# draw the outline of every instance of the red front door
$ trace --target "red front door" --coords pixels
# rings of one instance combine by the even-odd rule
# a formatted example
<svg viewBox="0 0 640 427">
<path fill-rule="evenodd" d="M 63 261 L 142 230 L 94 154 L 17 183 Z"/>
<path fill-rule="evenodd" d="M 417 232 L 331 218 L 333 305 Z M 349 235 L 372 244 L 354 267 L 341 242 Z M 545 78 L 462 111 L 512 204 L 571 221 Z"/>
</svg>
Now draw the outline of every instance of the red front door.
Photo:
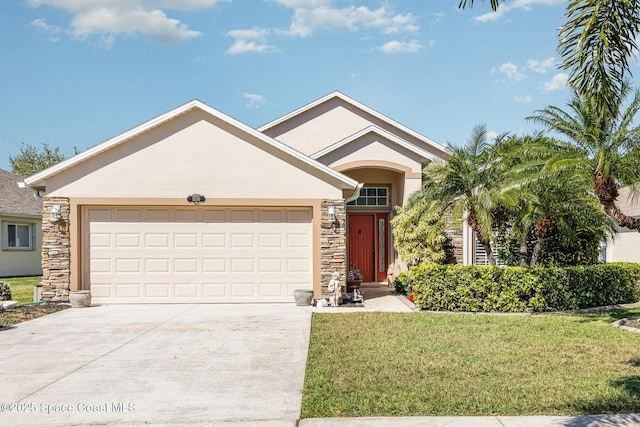
<svg viewBox="0 0 640 427">
<path fill-rule="evenodd" d="M 375 236 L 374 232 L 375 226 L 375 215 L 369 214 L 351 214 L 349 217 L 348 247 L 349 259 L 349 267 L 355 269 L 359 269 L 365 282 L 371 282 L 375 280 Z"/>
</svg>

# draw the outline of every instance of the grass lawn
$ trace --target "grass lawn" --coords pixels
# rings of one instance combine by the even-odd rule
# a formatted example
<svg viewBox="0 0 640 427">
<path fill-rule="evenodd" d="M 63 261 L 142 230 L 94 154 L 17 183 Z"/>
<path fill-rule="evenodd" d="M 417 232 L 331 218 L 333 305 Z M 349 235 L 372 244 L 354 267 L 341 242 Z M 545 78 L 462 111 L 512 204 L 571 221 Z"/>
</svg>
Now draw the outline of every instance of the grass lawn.
<svg viewBox="0 0 640 427">
<path fill-rule="evenodd" d="M 3 278 L 0 281 L 5 281 L 11 284 L 12 299 L 18 302 L 18 304 L 22 304 L 30 302 L 33 302 L 34 285 L 40 282 L 42 278 L 41 276 L 35 276 L 33 277 Z"/>
<path fill-rule="evenodd" d="M 640 308 L 586 315 L 497 316 L 493 315 L 413 313 L 314 313 L 303 398 L 302 417 L 335 417 L 446 415 L 566 415 L 640 412 L 640 334 L 611 327 L 611 322 L 623 317 L 640 317 Z"/>
</svg>

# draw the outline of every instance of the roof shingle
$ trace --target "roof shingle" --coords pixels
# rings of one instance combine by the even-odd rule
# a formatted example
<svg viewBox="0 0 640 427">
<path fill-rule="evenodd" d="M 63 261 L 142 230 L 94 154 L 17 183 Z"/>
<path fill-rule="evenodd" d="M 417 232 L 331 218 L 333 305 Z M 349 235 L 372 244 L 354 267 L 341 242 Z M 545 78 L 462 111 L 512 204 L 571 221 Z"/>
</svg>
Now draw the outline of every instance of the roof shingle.
<svg viewBox="0 0 640 427">
<path fill-rule="evenodd" d="M 19 188 L 17 183 L 24 179 L 20 176 L 4 170 L 0 169 L 0 214 L 5 215 L 15 215 L 42 216 L 42 202 L 38 200 L 34 197 L 33 190 L 29 188 Z"/>
</svg>

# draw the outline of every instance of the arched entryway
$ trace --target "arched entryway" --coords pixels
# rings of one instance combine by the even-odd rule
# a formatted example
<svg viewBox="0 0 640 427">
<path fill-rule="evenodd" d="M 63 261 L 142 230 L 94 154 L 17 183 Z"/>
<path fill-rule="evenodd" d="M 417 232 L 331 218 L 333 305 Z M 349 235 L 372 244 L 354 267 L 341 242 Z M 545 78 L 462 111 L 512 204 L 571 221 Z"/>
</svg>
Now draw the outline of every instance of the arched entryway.
<svg viewBox="0 0 640 427">
<path fill-rule="evenodd" d="M 387 282 L 389 266 L 394 264 L 397 258 L 394 250 L 393 239 L 389 223 L 394 213 L 394 207 L 403 205 L 405 197 L 405 173 L 401 171 L 377 167 L 358 167 L 340 172 L 364 184 L 357 199 L 350 201 L 347 205 L 347 252 L 349 269 L 358 269 L 362 275 L 363 282 Z"/>
</svg>

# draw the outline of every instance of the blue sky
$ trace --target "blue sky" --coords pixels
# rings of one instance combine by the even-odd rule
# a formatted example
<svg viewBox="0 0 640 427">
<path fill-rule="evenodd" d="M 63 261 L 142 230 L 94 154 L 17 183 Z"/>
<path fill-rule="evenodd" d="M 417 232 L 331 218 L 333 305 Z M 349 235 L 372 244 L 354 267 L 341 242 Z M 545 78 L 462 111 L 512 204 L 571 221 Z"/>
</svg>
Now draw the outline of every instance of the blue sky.
<svg viewBox="0 0 640 427">
<path fill-rule="evenodd" d="M 556 68 L 557 28 L 562 24 L 567 0 L 508 0 L 497 13 L 478 0 L 473 9 L 457 10 L 458 0 L 405 0 L 399 1 L 329 0 L 5 0 L 0 8 L 0 109 L 0 169 L 10 169 L 8 156 L 17 154 L 19 143 L 59 145 L 70 156 L 75 146 L 81 151 L 195 98 L 255 128 L 327 94 L 336 89 L 441 144 L 463 145 L 475 125 L 484 122 L 491 133 L 513 132 L 520 134 L 536 129 L 523 118 L 548 105 L 564 106 L 571 93 L 565 86 L 566 74 Z"/>
</svg>

